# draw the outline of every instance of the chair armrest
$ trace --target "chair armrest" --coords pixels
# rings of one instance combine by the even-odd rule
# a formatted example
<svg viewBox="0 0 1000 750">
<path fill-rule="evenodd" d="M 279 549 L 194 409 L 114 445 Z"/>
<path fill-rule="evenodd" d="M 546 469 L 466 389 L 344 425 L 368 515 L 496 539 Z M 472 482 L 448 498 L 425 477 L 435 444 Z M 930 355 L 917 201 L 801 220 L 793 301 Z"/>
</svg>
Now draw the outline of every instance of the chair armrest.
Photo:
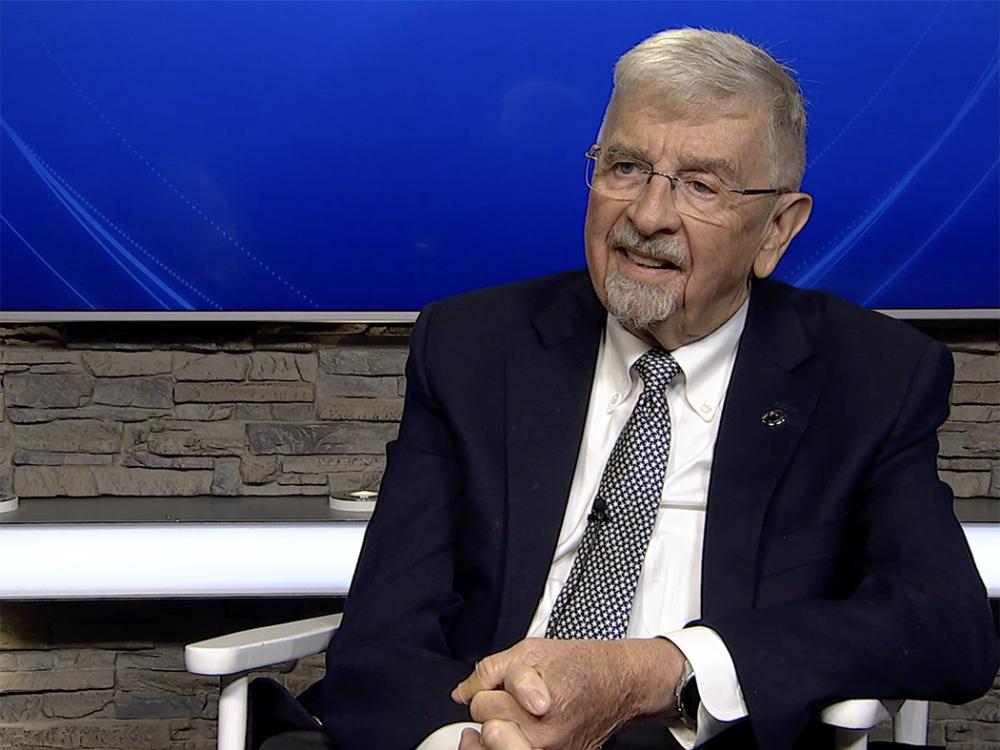
<svg viewBox="0 0 1000 750">
<path fill-rule="evenodd" d="M 187 671 L 195 674 L 210 675 L 229 675 L 297 659 L 323 651 L 340 625 L 342 614 L 335 614 L 247 630 L 189 644 L 185 648 L 185 664 Z"/>
<path fill-rule="evenodd" d="M 823 709 L 820 716 L 822 723 L 839 729 L 864 730 L 871 729 L 879 723 L 892 717 L 898 711 L 902 701 L 881 701 L 873 699 L 850 699 L 833 704 Z"/>
</svg>

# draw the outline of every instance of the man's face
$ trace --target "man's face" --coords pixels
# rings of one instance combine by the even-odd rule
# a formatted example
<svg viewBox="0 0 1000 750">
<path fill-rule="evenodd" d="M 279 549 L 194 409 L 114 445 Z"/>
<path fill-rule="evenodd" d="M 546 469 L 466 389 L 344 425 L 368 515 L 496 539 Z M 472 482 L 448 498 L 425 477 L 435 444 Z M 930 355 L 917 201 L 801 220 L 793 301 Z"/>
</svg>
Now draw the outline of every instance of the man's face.
<svg viewBox="0 0 1000 750">
<path fill-rule="evenodd" d="M 779 248 L 776 258 L 768 238 L 773 229 L 772 209 L 776 202 L 772 196 L 738 196 L 713 223 L 678 213 L 669 180 L 655 175 L 640 197 L 632 202 L 605 197 L 591 190 L 585 227 L 585 239 L 589 273 L 598 296 L 607 308 L 633 332 L 671 349 L 709 334 L 729 318 L 746 299 L 751 270 L 763 276 L 770 273 L 784 248 Z M 664 118 L 653 109 L 627 97 L 617 104 L 605 125 L 600 145 L 603 150 L 620 149 L 669 174 L 709 168 L 729 186 L 740 188 L 770 188 L 765 116 L 752 112 L 690 121 Z"/>
</svg>

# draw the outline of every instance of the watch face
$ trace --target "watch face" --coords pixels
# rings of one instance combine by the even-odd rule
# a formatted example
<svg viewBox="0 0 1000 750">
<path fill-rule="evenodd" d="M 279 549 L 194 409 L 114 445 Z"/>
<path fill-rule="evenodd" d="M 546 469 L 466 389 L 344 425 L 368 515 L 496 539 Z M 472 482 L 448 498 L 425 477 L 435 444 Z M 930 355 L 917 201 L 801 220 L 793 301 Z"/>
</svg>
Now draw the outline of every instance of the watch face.
<svg viewBox="0 0 1000 750">
<path fill-rule="evenodd" d="M 692 725 L 696 724 L 698 710 L 700 702 L 700 695 L 698 690 L 696 677 L 693 673 L 685 681 L 681 689 L 679 697 L 679 708 L 683 721 Z"/>
</svg>

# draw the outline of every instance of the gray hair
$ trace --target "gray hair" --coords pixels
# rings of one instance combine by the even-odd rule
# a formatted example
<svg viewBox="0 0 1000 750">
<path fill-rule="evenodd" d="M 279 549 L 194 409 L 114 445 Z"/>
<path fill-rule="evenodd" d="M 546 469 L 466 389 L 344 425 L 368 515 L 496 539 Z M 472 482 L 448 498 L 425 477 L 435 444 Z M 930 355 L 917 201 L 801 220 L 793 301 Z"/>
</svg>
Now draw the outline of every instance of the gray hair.
<svg viewBox="0 0 1000 750">
<path fill-rule="evenodd" d="M 762 49 L 733 34 L 702 29 L 684 28 L 663 31 L 646 39 L 625 53 L 616 64 L 614 72 L 614 88 L 604 117 L 605 123 L 624 94 L 640 91 L 643 96 L 654 98 L 658 106 L 682 116 L 717 113 L 720 106 L 761 107 L 769 111 L 768 148 L 771 155 L 772 177 L 779 183 L 776 187 L 799 189 L 805 167 L 806 117 L 802 94 L 790 70 Z"/>
</svg>

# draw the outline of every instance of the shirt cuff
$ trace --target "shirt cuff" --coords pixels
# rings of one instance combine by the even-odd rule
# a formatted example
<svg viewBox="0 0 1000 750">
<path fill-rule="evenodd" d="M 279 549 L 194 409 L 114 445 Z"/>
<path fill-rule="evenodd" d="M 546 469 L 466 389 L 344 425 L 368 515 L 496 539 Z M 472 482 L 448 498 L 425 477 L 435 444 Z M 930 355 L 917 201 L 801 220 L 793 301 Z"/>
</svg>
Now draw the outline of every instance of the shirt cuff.
<svg viewBox="0 0 1000 750">
<path fill-rule="evenodd" d="M 663 635 L 680 649 L 690 664 L 696 676 L 702 707 L 718 722 L 731 722 L 746 717 L 748 713 L 739 684 L 732 658 L 721 637 L 713 630 L 704 626 L 695 626 Z"/>
<path fill-rule="evenodd" d="M 703 626 L 696 626 L 664 635 L 682 651 L 697 677 L 698 687 L 701 700 L 698 708 L 696 729 L 679 724 L 670 724 L 669 728 L 676 741 L 686 750 L 702 745 L 748 715 L 731 656 L 721 637 L 715 631 Z"/>
</svg>

